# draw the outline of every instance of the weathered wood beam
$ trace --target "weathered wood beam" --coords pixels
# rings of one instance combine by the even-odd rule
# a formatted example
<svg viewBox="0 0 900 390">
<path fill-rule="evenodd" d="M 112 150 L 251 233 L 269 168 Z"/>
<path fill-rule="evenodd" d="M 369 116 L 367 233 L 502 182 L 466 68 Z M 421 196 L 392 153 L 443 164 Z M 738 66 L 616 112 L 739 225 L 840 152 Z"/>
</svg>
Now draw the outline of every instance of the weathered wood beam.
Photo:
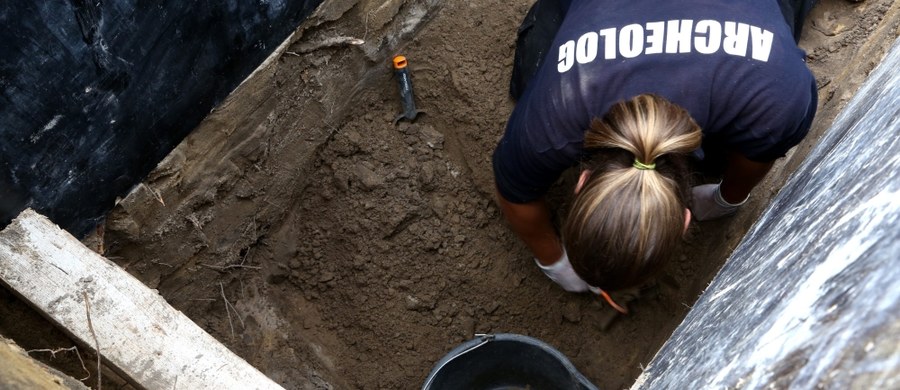
<svg viewBox="0 0 900 390">
<path fill-rule="evenodd" d="M 139 388 L 152 389 L 278 389 L 282 388 L 229 350 L 180 312 L 171 307 L 162 297 L 113 263 L 87 248 L 76 239 L 36 212 L 27 209 L 0 234 L 0 281 L 86 347 L 99 350 L 105 362 Z"/>
<path fill-rule="evenodd" d="M 85 386 L 75 379 L 49 368 L 32 358 L 14 343 L 0 336 L 0 384 L 0 388 L 8 390 L 88 390 Z"/>
</svg>

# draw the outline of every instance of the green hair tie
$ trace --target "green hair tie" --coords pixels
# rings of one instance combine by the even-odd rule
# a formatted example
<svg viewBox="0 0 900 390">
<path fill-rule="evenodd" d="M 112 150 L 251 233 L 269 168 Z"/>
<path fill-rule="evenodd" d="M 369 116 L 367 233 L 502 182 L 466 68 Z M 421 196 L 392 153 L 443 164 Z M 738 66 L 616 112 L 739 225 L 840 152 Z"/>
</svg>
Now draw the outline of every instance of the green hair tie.
<svg viewBox="0 0 900 390">
<path fill-rule="evenodd" d="M 636 169 L 641 170 L 654 170 L 657 164 L 653 163 L 647 164 L 643 163 L 636 158 L 635 159 L 633 165 Z"/>
</svg>

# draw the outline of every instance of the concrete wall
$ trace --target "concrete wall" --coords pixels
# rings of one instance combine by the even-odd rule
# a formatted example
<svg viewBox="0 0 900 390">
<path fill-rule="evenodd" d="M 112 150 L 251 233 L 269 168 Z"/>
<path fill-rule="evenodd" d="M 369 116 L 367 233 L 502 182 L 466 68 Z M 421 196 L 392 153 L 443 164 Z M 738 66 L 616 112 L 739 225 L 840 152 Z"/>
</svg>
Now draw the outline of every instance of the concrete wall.
<svg viewBox="0 0 900 390">
<path fill-rule="evenodd" d="M 900 39 L 891 50 L 743 240 L 693 309 L 635 384 L 634 389 L 705 388 L 836 388 L 883 389 L 900 387 L 900 248 L 900 73 Z"/>
</svg>

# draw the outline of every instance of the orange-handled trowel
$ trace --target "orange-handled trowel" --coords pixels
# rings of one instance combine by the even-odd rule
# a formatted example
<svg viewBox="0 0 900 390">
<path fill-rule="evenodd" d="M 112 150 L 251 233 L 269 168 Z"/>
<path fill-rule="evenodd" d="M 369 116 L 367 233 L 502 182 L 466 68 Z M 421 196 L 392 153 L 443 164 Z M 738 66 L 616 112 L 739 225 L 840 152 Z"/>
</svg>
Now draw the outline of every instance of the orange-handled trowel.
<svg viewBox="0 0 900 390">
<path fill-rule="evenodd" d="M 415 120 L 418 114 L 424 114 L 424 112 L 416 109 L 411 78 L 408 68 L 408 62 L 405 56 L 398 55 L 393 58 L 393 68 L 399 84 L 400 95 L 403 107 L 403 112 L 396 117 L 394 121 L 395 125 L 402 119 L 406 119 L 412 122 Z"/>
</svg>

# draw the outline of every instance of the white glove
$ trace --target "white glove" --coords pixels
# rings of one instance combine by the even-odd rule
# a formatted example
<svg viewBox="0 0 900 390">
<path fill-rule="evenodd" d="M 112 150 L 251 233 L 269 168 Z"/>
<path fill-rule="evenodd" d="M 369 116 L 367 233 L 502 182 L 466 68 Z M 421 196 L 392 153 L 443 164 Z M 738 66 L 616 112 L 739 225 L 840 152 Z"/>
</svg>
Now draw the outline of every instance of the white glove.
<svg viewBox="0 0 900 390">
<path fill-rule="evenodd" d="M 544 274 L 567 291 L 572 292 L 583 292 L 590 291 L 596 294 L 600 294 L 600 289 L 589 285 L 576 274 L 572 266 L 564 248 L 562 257 L 554 263 L 548 266 L 543 266 L 536 258 L 535 261 Z"/>
<path fill-rule="evenodd" d="M 704 221 L 716 219 L 731 215 L 737 212 L 740 206 L 744 204 L 749 197 L 741 202 L 736 204 L 729 203 L 722 198 L 720 184 L 708 184 L 692 187 L 692 194 L 693 197 L 691 210 L 694 218 L 699 221 Z"/>
</svg>

